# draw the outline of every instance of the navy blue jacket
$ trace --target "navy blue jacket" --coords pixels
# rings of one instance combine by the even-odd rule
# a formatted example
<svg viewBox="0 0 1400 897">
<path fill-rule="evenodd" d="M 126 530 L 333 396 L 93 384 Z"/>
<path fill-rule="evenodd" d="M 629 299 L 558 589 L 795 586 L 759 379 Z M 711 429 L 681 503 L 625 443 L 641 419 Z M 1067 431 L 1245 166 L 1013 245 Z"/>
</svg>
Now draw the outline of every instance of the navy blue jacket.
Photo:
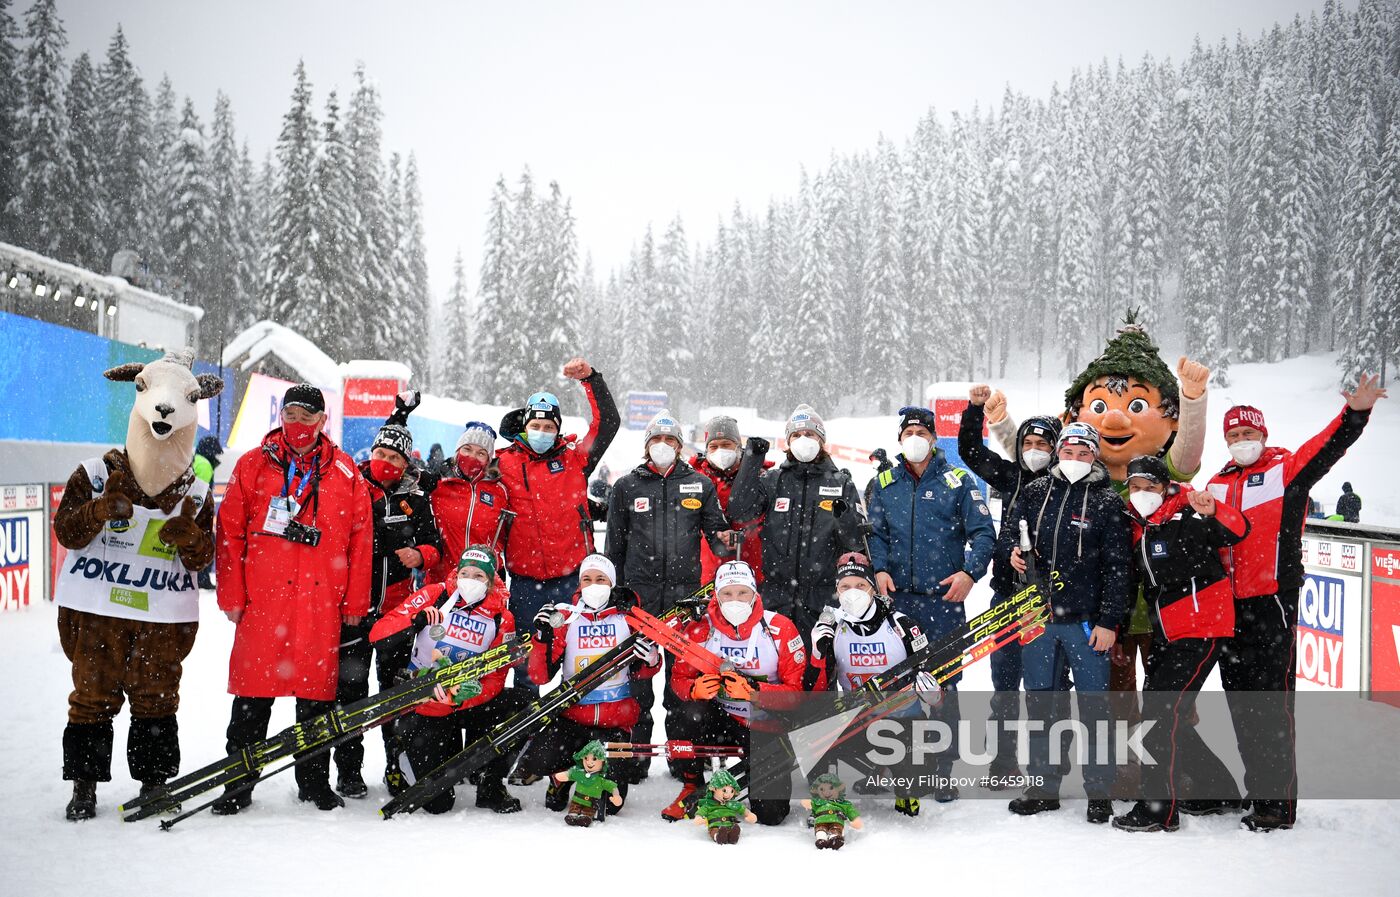
<svg viewBox="0 0 1400 897">
<path fill-rule="evenodd" d="M 921 478 L 917 480 L 901 454 L 892 468 L 880 474 L 871 496 L 869 514 L 873 530 L 869 539 L 874 570 L 890 574 L 898 591 L 922 595 L 941 596 L 948 590 L 940 581 L 957 572 L 965 571 L 976 581 L 985 574 L 997 540 L 990 513 L 971 473 L 948 464 L 945 454 L 936 450 Z"/>
<path fill-rule="evenodd" d="M 1052 589 L 1053 622 L 1066 623 L 1085 621 L 1111 629 L 1120 628 L 1130 608 L 1129 598 L 1133 564 L 1130 518 L 1103 464 L 1097 462 L 1089 474 L 1075 484 L 1068 483 L 1055 464 L 1049 474 L 1024 486 L 1009 523 L 1003 527 L 1000 540 L 1007 554 L 1018 540 L 1019 520 L 1027 521 L 1035 550 L 1038 571 L 1048 581 L 1055 570 L 1063 587 Z"/>
</svg>

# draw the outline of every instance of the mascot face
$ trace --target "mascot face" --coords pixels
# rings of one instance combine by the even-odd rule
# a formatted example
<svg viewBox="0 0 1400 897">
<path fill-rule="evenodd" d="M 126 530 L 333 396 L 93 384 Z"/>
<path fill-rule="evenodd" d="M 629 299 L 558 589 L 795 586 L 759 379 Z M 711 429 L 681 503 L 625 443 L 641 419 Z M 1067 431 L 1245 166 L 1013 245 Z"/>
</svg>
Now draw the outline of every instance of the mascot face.
<svg viewBox="0 0 1400 897">
<path fill-rule="evenodd" d="M 133 409 L 145 422 L 154 438 L 163 441 L 176 431 L 196 423 L 198 402 L 202 397 L 201 386 L 189 369 L 173 363 L 157 361 L 146 365 L 133 381 L 137 393 Z"/>
<path fill-rule="evenodd" d="M 1159 388 L 1131 376 L 1107 375 L 1096 378 L 1085 387 L 1074 419 L 1091 424 L 1099 430 L 1101 437 L 1101 458 L 1115 480 L 1122 480 L 1126 474 L 1127 463 L 1137 455 L 1159 455 L 1175 434 L 1178 422 L 1173 411 L 1164 406 L 1164 398 Z"/>
</svg>

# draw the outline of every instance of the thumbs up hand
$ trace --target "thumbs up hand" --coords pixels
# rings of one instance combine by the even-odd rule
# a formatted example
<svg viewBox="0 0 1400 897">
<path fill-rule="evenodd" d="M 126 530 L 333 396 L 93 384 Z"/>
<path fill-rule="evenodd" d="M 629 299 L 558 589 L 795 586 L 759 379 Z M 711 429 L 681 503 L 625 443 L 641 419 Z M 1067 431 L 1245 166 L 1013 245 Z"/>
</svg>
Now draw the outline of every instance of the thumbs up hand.
<svg viewBox="0 0 1400 897">
<path fill-rule="evenodd" d="M 200 545 L 206 537 L 196 522 L 196 515 L 199 507 L 193 498 L 187 496 L 183 501 L 178 515 L 166 521 L 160 532 L 160 538 L 165 544 L 178 548 L 190 548 Z"/>
</svg>

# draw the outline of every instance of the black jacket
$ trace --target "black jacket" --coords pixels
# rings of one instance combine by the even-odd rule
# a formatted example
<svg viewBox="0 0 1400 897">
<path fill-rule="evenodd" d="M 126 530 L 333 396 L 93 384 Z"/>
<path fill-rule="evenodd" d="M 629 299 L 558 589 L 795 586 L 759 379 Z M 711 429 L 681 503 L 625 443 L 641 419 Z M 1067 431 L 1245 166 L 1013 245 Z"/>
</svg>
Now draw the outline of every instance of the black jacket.
<svg viewBox="0 0 1400 897">
<path fill-rule="evenodd" d="M 666 594 L 690 593 L 699 587 L 701 576 L 701 538 L 710 538 L 712 546 L 722 547 L 715 535 L 728 527 L 712 482 L 679 459 L 665 478 L 645 463 L 618 479 L 612 488 L 609 501 L 605 553 L 617 567 L 622 584 L 638 592 L 649 605 L 663 600 Z"/>
<path fill-rule="evenodd" d="M 1085 621 L 1116 630 L 1124 621 L 1130 609 L 1128 601 L 1132 574 L 1131 529 L 1127 511 L 1102 463 L 1096 463 L 1090 473 L 1077 483 L 1069 484 L 1055 464 L 1050 474 L 1024 486 L 1010 520 L 999 535 L 998 550 L 1009 554 L 1018 541 L 1019 521 L 1027 520 L 1040 574 L 1049 583 L 1053 571 L 1057 573 L 1061 586 L 1052 589 L 1053 622 L 1062 623 Z"/>
<path fill-rule="evenodd" d="M 370 606 L 372 614 L 382 611 L 387 588 L 409 580 L 413 571 L 400 562 L 396 553 L 397 549 L 428 546 L 440 555 L 444 548 L 442 537 L 435 520 L 428 494 L 419 487 L 419 470 L 411 465 L 398 483 L 385 492 L 368 475 L 368 462 L 361 465 L 361 471 L 371 483 L 374 563 Z M 423 570 L 437 562 L 435 558 L 425 557 Z"/>
<path fill-rule="evenodd" d="M 985 417 L 983 405 L 969 404 L 962 414 L 958 438 L 958 452 L 963 462 L 971 471 L 984 480 L 1001 495 L 1001 505 L 999 533 L 1005 530 L 1022 490 L 1028 484 L 1049 474 L 1049 467 L 1039 472 L 1030 471 L 1024 464 L 1021 448 L 1027 426 L 1033 418 L 1023 422 L 1018 429 L 1014 460 L 1005 459 L 984 444 L 982 438 Z M 1010 564 L 1010 552 L 1015 543 L 999 540 L 993 556 L 991 587 L 996 595 L 1005 597 L 1017 593 L 1019 586 L 1018 574 Z"/>
<path fill-rule="evenodd" d="M 847 470 L 837 468 L 825 452 L 808 464 L 790 458 L 765 472 L 762 468 L 768 445 L 765 440 L 750 437 L 735 479 L 728 510 L 731 519 L 743 521 L 762 519 L 764 587 L 778 594 L 821 594 L 829 598 L 833 592 L 837 557 L 847 551 L 865 551 L 860 533 L 861 511 L 860 496 Z M 765 604 L 784 614 L 789 609 Z M 819 610 L 822 601 L 807 610 Z"/>
</svg>

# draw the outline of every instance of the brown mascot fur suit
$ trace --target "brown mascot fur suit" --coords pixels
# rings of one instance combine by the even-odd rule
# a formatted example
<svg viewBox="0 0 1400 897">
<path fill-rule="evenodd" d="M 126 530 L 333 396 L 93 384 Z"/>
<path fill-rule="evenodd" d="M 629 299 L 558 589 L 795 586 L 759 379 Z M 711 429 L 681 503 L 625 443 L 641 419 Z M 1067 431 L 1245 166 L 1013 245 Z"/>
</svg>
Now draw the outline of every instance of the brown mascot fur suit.
<svg viewBox="0 0 1400 897">
<path fill-rule="evenodd" d="M 193 577 L 212 560 L 214 510 L 207 485 L 193 475 L 192 463 L 197 427 L 197 402 L 217 395 L 224 386 L 220 377 L 192 374 L 193 350 L 185 349 L 147 364 L 128 363 L 104 372 L 109 380 L 134 383 L 136 394 L 124 447 L 85 462 L 70 477 L 54 523 L 56 538 L 69 552 L 58 574 L 57 596 L 60 643 L 72 666 L 73 687 L 63 742 L 65 779 L 75 783 L 66 816 L 76 821 L 96 815 L 96 782 L 110 780 L 114 718 L 127 698 L 132 712 L 126 750 L 130 773 L 146 793 L 177 773 L 180 757 L 176 716 L 183 661 L 193 647 L 198 623 L 198 590 Z"/>
</svg>

